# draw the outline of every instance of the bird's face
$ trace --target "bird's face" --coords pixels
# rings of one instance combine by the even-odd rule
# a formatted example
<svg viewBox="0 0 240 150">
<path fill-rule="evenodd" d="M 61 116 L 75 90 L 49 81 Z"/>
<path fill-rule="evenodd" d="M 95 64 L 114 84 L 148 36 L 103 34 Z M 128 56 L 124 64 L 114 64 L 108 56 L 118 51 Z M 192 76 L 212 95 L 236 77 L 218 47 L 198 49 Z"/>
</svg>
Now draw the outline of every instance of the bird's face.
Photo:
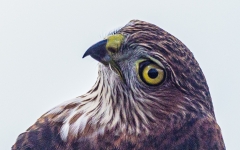
<svg viewBox="0 0 240 150">
<path fill-rule="evenodd" d="M 125 99 L 130 99 L 133 101 L 149 101 L 156 106 L 156 109 L 161 110 L 161 108 L 165 107 L 163 111 L 168 110 L 168 113 L 179 111 L 187 111 L 191 109 L 197 112 L 207 109 L 211 110 L 211 103 L 208 102 L 210 97 L 207 85 L 203 74 L 197 62 L 190 51 L 188 50 L 186 46 L 173 36 L 156 26 L 142 21 L 133 20 L 114 34 L 109 36 L 105 39 L 94 45 L 87 50 L 83 57 L 90 55 L 95 59 L 104 65 L 99 69 L 105 71 L 105 77 L 110 82 L 108 83 L 113 89 L 120 85 L 133 97 Z M 203 101 L 192 99 L 204 99 Z"/>
<path fill-rule="evenodd" d="M 100 62 L 99 69 L 99 74 L 96 82 L 90 91 L 83 95 L 59 105 L 43 115 L 40 119 L 23 134 L 18 137 L 18 143 L 22 143 L 24 147 L 29 145 L 39 147 L 41 143 L 49 144 L 51 148 L 56 148 L 64 149 L 62 146 L 66 145 L 65 149 L 90 148 L 95 149 L 164 149 L 168 148 L 181 149 L 193 147 L 201 149 L 210 143 L 205 139 L 215 140 L 224 147 L 220 131 L 215 121 L 210 95 L 206 81 L 202 72 L 196 60 L 186 46 L 173 36 L 158 27 L 154 25 L 143 21 L 133 20 L 114 34 L 107 37 L 103 40 L 92 46 L 87 50 L 83 57 L 89 55 Z M 212 142 L 212 147 L 216 148 L 216 142 Z M 59 134 L 61 138 L 59 141 Z"/>
<path fill-rule="evenodd" d="M 146 94 L 150 92 L 156 92 L 161 89 L 161 87 L 165 80 L 167 75 L 167 71 L 163 62 L 165 63 L 161 54 L 158 49 L 151 49 L 147 43 L 136 43 L 135 41 L 139 40 L 139 36 L 144 36 L 148 34 L 143 31 L 137 32 L 133 34 L 129 34 L 124 32 L 119 31 L 118 33 L 108 36 L 104 40 L 99 42 L 88 49 L 85 53 L 83 57 L 90 55 L 95 59 L 100 62 L 103 66 L 99 68 L 107 74 L 106 78 L 109 78 L 109 74 L 114 76 L 112 84 L 115 80 L 117 83 L 129 90 L 134 91 L 137 89 L 143 89 Z M 152 38 L 156 37 L 157 35 L 153 34 L 148 36 Z"/>
<path fill-rule="evenodd" d="M 144 135 L 163 131 L 169 127 L 184 124 L 192 118 L 207 116 L 214 119 L 214 113 L 210 95 L 205 78 L 198 64 L 193 55 L 183 43 L 170 34 L 155 25 L 142 21 L 136 20 L 132 20 L 125 26 L 113 34 L 89 48 L 85 53 L 83 57 L 90 56 L 100 62 L 97 81 L 90 91 L 80 97 L 64 103 L 56 107 L 44 115 L 49 117 L 56 122 L 63 122 L 60 133 L 63 140 L 67 140 L 67 138 L 73 138 L 82 135 L 91 137 L 109 131 L 115 135 L 123 133 L 126 135 Z"/>
<path fill-rule="evenodd" d="M 133 20 L 114 34 L 107 37 L 103 40 L 94 45 L 87 50 L 83 57 L 89 55 L 101 63 L 99 70 L 99 75 L 100 79 L 98 87 L 102 93 L 103 97 L 101 97 L 102 103 L 108 103 L 103 106 L 112 105 L 105 109 L 110 109 L 110 116 L 113 118 L 120 114 L 120 120 L 134 126 L 139 126 L 137 122 L 141 122 L 142 126 L 149 127 L 149 123 L 162 122 L 159 124 L 164 124 L 173 120 L 177 122 L 195 115 L 213 115 L 211 99 L 204 76 L 196 60 L 186 46 L 173 36 L 156 26 L 142 21 Z M 109 122 L 115 122 L 110 117 Z M 207 112 L 210 114 L 201 114 Z"/>
</svg>

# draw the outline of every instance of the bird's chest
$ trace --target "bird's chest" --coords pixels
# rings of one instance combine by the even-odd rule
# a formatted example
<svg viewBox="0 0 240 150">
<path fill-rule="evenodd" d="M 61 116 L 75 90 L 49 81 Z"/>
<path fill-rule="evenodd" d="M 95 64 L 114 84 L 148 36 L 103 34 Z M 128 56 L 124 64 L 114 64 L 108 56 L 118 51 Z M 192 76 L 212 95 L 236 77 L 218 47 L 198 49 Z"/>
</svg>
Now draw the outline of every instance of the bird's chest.
<svg viewBox="0 0 240 150">
<path fill-rule="evenodd" d="M 95 136 L 87 139 L 82 139 L 78 141 L 79 149 L 81 149 L 83 145 L 85 147 L 83 148 L 92 149 L 154 149 L 187 149 L 191 147 L 193 149 L 198 149 L 199 143 L 195 133 L 187 127 L 170 127 L 163 131 L 163 130 L 156 129 L 152 130 L 148 133 L 143 133 L 136 135 L 137 134 L 132 134 L 124 133 L 124 132 L 116 134 L 116 132 L 112 131 L 105 131 L 104 134 Z"/>
</svg>

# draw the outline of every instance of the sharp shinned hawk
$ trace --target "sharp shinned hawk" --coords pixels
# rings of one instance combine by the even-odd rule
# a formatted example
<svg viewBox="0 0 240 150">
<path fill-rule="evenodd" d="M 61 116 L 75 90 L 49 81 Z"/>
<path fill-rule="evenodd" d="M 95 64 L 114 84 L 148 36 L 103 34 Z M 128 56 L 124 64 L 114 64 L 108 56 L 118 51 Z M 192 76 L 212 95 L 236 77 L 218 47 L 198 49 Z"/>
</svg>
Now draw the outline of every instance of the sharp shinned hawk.
<svg viewBox="0 0 240 150">
<path fill-rule="evenodd" d="M 133 20 L 126 25 L 99 42 L 90 47 L 85 53 L 83 57 L 90 56 L 99 62 L 99 68 L 97 81 L 89 92 L 83 95 L 63 103 L 47 112 L 38 119 L 35 124 L 28 128 L 26 132 L 20 134 L 12 148 L 14 150 L 23 150 L 27 149 L 40 150 L 51 150 L 55 149 L 59 150 L 102 149 L 158 149 L 185 150 L 189 149 L 193 150 L 200 149 L 225 149 L 221 131 L 216 121 L 209 89 L 206 80 L 202 71 L 190 50 L 179 40 L 172 35 L 155 25 L 143 21 Z"/>
</svg>

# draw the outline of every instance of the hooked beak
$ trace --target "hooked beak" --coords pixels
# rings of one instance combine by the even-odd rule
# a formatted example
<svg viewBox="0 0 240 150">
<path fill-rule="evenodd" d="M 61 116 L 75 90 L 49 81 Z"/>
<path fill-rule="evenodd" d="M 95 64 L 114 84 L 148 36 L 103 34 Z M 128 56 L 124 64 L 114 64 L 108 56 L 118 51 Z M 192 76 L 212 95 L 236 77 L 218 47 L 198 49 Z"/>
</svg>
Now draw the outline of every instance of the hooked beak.
<svg viewBox="0 0 240 150">
<path fill-rule="evenodd" d="M 110 62 L 111 59 L 106 49 L 107 40 L 103 40 L 93 45 L 89 48 L 87 50 L 84 54 L 82 58 L 84 58 L 89 55 L 96 60 L 100 62 L 105 65 L 109 64 L 107 63 Z"/>
<path fill-rule="evenodd" d="M 83 58 L 84 58 L 89 55 L 96 60 L 101 63 L 105 65 L 106 66 L 110 65 L 111 67 L 121 78 L 125 83 L 125 80 L 120 68 L 116 62 L 112 59 L 112 55 L 118 52 L 118 50 L 119 50 L 123 40 L 123 35 L 119 34 L 114 34 L 116 35 L 113 35 L 104 40 L 101 41 L 93 45 L 84 53 Z"/>
</svg>

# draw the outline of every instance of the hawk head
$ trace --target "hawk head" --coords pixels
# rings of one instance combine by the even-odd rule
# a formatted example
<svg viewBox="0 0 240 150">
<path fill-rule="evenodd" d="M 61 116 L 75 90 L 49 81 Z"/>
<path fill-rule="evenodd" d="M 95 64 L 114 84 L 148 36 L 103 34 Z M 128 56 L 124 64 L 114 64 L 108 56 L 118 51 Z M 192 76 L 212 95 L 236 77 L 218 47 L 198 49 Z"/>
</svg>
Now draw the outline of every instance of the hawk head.
<svg viewBox="0 0 240 150">
<path fill-rule="evenodd" d="M 39 120 L 25 132 L 19 136 L 13 149 L 89 149 L 225 149 L 220 129 L 216 122 L 210 95 L 208 87 L 204 76 L 198 64 L 193 55 L 183 43 L 170 34 L 155 25 L 142 21 L 136 20 L 132 20 L 124 27 L 92 46 L 85 52 L 84 57 L 89 55 L 99 62 L 99 69 L 97 81 L 90 91 L 83 95 L 74 99 L 67 101 L 51 110 L 38 119 Z"/>
<path fill-rule="evenodd" d="M 66 140 L 69 137 L 76 137 L 82 134 L 86 134 L 89 136 L 103 133 L 106 131 L 113 131 L 116 133 L 124 133 L 138 135 L 143 133 L 148 134 L 156 129 L 159 131 L 175 124 L 184 124 L 188 119 L 201 116 L 206 116 L 214 119 L 214 115 L 213 108 L 209 91 L 205 78 L 198 64 L 193 55 L 183 43 L 173 36 L 162 29 L 152 24 L 143 21 L 133 20 L 119 30 L 89 48 L 85 53 L 83 57 L 90 56 L 100 62 L 99 67 L 98 79 L 90 91 L 78 98 L 63 104 L 50 111 L 46 115 L 52 114 L 53 120 L 63 122 L 61 133 L 62 138 Z"/>
</svg>

